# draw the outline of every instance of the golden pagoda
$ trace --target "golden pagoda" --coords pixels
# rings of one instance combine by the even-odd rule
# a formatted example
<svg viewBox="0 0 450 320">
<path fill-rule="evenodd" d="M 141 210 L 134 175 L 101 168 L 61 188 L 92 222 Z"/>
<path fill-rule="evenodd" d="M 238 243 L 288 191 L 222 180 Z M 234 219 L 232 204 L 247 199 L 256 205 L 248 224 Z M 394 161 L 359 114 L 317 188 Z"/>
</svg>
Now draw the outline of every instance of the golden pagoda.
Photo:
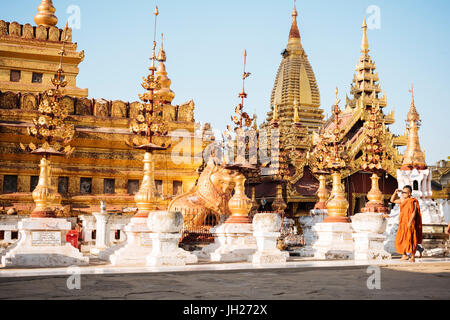
<svg viewBox="0 0 450 320">
<path fill-rule="evenodd" d="M 266 121 L 261 125 L 261 130 L 266 130 L 269 140 L 273 130 L 279 130 L 279 145 L 278 168 L 271 172 L 271 176 L 261 177 L 260 182 L 264 185 L 259 188 L 256 196 L 258 200 L 264 197 L 269 203 L 274 201 L 277 208 L 283 197 L 287 205 L 287 213 L 295 215 L 299 211 L 305 214 L 313 207 L 316 200 L 316 191 L 319 185 L 319 176 L 314 175 L 309 168 L 307 156 L 312 144 L 312 133 L 317 131 L 322 127 L 324 118 L 323 111 L 320 107 L 320 93 L 313 70 L 301 42 L 301 38 L 297 22 L 298 14 L 295 5 L 292 14 L 292 22 L 289 33 L 288 43 L 282 54 L 282 60 L 277 73 L 271 96 L 271 109 L 268 113 Z"/>
<path fill-rule="evenodd" d="M 289 34 L 288 45 L 282 54 L 283 58 L 278 70 L 271 96 L 271 106 L 277 105 L 279 109 L 278 115 L 280 119 L 280 127 L 288 127 L 292 123 L 295 110 L 294 105 L 294 101 L 298 102 L 298 110 L 301 124 L 311 133 L 321 127 L 324 117 L 323 112 L 320 108 L 320 95 L 315 76 L 304 49 L 303 48 L 297 22 L 298 13 L 295 5 L 292 14 L 292 25 Z M 267 122 L 270 122 L 273 118 L 273 108 L 268 114 Z"/>
</svg>

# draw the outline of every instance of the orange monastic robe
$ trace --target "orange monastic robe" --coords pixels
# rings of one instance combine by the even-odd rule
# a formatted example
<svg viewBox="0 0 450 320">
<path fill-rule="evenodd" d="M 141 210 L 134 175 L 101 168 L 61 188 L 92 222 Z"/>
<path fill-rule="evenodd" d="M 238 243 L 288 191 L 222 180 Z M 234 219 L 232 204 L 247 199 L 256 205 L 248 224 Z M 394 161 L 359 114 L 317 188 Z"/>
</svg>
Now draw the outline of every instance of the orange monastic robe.
<svg viewBox="0 0 450 320">
<path fill-rule="evenodd" d="M 414 198 L 409 198 L 400 205 L 400 209 L 399 224 L 396 236 L 395 245 L 397 252 L 401 254 L 410 253 L 415 255 L 417 249 L 417 245 L 422 243 L 422 221 L 419 204 L 418 200 Z M 408 228 L 408 223 L 412 216 L 414 212 L 414 204 L 417 209 L 416 217 L 412 222 L 411 228 Z"/>
</svg>

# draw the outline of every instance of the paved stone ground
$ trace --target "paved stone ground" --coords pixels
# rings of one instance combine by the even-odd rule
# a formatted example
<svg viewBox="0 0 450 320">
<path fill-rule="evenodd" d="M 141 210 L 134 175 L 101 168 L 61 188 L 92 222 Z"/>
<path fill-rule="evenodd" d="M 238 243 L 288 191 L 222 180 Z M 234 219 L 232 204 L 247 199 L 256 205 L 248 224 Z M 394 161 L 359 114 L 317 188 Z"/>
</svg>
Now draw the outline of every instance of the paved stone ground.
<svg viewBox="0 0 450 320">
<path fill-rule="evenodd" d="M 81 275 L 81 290 L 69 290 L 66 285 L 68 277 L 50 276 L 34 278 L 0 278 L 0 299 L 140 299 L 183 300 L 187 299 L 214 300 L 279 300 L 318 299 L 450 299 L 450 263 L 412 264 L 405 262 L 405 264 L 381 268 L 381 290 L 367 290 L 367 280 L 372 275 L 367 273 L 367 267 L 319 268 L 287 269 L 277 270 L 227 271 L 212 271 L 172 273 L 95 275 Z"/>
</svg>

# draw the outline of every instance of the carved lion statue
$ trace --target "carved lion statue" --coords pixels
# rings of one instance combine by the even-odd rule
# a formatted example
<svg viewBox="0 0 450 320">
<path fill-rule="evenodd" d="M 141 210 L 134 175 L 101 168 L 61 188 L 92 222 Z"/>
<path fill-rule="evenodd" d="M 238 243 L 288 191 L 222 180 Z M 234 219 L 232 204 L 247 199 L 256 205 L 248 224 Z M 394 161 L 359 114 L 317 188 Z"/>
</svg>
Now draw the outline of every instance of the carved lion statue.
<svg viewBox="0 0 450 320">
<path fill-rule="evenodd" d="M 220 221 L 220 217 L 230 215 L 228 203 L 232 196 L 232 192 L 234 188 L 234 184 L 233 180 L 236 173 L 217 164 L 211 159 L 205 167 L 198 180 L 196 185 L 188 192 L 175 198 L 169 205 L 168 210 L 182 212 L 184 220 L 184 224 L 185 228 L 189 228 L 198 227 L 206 224 L 206 218 L 214 220 L 217 225 Z"/>
</svg>

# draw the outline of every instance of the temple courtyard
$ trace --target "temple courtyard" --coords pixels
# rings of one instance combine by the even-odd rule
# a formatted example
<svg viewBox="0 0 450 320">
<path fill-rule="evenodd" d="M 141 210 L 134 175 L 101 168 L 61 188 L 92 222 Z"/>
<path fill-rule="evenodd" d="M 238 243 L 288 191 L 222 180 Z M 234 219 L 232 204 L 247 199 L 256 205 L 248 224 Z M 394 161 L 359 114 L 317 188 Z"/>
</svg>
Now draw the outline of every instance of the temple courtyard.
<svg viewBox="0 0 450 320">
<path fill-rule="evenodd" d="M 79 289 L 68 289 L 69 278 L 73 270 L 65 268 L 43 269 L 7 269 L 0 272 L 0 299 L 14 299 L 24 300 L 33 299 L 68 300 L 102 299 L 183 300 L 293 300 L 302 299 L 315 300 L 341 299 L 374 300 L 450 299 L 450 258 L 429 258 L 417 259 L 417 263 L 413 264 L 395 259 L 387 261 L 367 263 L 351 261 L 320 261 L 294 257 L 284 266 L 256 267 L 246 263 L 213 264 L 206 263 L 193 266 L 160 268 L 142 267 L 114 267 L 100 263 L 87 267 L 80 267 Z M 379 267 L 379 285 L 368 289 L 368 283 L 376 284 L 370 278 L 374 273 L 375 267 Z"/>
</svg>

